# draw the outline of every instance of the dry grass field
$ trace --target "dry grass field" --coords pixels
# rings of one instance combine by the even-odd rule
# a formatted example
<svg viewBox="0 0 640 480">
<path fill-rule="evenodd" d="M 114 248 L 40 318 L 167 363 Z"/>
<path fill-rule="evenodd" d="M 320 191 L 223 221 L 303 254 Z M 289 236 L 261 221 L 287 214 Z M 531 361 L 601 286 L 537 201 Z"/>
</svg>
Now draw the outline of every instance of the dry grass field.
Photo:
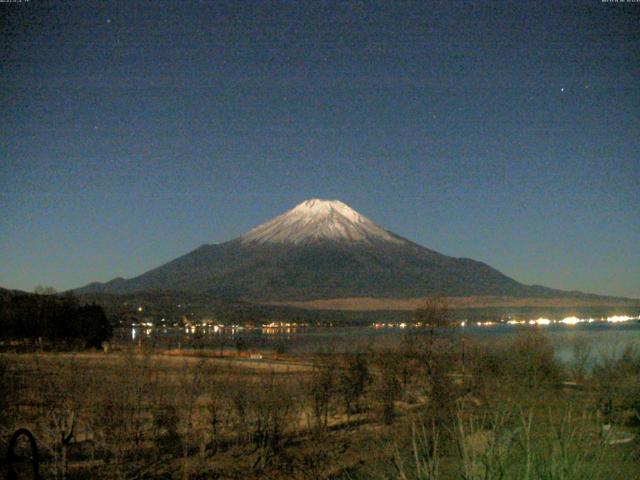
<svg viewBox="0 0 640 480">
<path fill-rule="evenodd" d="M 528 298 L 497 296 L 468 296 L 466 297 L 447 297 L 446 300 L 450 309 L 471 308 L 506 307 L 632 307 L 637 306 L 638 301 L 633 299 L 625 299 L 577 297 L 548 297 Z M 427 298 L 384 298 L 356 297 L 354 298 L 341 298 L 305 301 L 271 302 L 270 305 L 282 305 L 308 309 L 325 310 L 370 311 L 412 311 L 422 306 Z"/>
<path fill-rule="evenodd" d="M 541 332 L 532 329 L 506 341 L 481 344 L 453 336 L 447 339 L 427 334 L 402 337 L 395 346 L 354 344 L 348 349 L 338 351 L 322 344 L 315 355 L 285 357 L 280 360 L 217 358 L 208 352 L 183 353 L 131 348 L 105 353 L 5 353 L 0 356 L 2 449 L 10 433 L 21 426 L 30 429 L 37 438 L 44 478 L 98 479 L 163 478 L 188 479 L 212 478 L 227 479 L 266 478 L 323 479 L 405 478 L 410 479 L 640 479 L 640 444 L 635 436 L 640 419 L 640 355 L 631 349 L 622 360 L 608 359 L 587 372 L 582 364 L 560 365 L 555 362 L 548 340 Z"/>
</svg>

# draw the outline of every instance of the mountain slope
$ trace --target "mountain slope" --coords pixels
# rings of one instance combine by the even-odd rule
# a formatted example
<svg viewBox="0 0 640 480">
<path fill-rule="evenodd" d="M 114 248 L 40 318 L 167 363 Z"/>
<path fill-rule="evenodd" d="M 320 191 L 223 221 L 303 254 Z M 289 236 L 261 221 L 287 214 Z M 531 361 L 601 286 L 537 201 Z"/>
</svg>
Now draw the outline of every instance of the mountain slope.
<svg viewBox="0 0 640 480">
<path fill-rule="evenodd" d="M 537 286 L 525 286 L 483 263 L 465 258 L 453 258 L 423 247 L 383 229 L 370 220 L 338 201 L 309 200 L 280 216 L 251 230 L 239 238 L 217 245 L 205 245 L 164 265 L 129 280 L 119 278 L 103 284 L 92 283 L 77 292 L 125 293 L 163 290 L 209 294 L 213 297 L 260 301 L 275 300 L 302 300 L 345 297 L 409 297 L 439 294 L 450 296 L 490 295 L 527 296 L 562 296 L 570 293 Z"/>
</svg>

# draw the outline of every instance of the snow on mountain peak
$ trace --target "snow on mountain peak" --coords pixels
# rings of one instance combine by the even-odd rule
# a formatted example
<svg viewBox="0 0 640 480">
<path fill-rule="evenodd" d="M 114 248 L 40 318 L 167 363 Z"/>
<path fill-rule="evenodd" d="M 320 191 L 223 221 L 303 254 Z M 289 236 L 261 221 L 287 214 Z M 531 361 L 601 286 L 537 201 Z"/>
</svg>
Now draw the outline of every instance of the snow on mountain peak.
<svg viewBox="0 0 640 480">
<path fill-rule="evenodd" d="M 338 214 L 343 216 L 353 222 L 358 223 L 362 221 L 362 218 L 360 214 L 339 200 L 331 200 L 311 199 L 303 202 L 295 207 L 289 212 L 295 212 L 302 215 L 324 218 L 334 214 Z"/>
<path fill-rule="evenodd" d="M 241 237 L 242 243 L 292 243 L 296 244 L 322 240 L 343 240 L 371 242 L 373 240 L 403 243 L 401 239 L 383 229 L 342 202 L 335 200 L 310 199 L 303 202 L 281 215 L 267 222 L 252 229 Z"/>
</svg>

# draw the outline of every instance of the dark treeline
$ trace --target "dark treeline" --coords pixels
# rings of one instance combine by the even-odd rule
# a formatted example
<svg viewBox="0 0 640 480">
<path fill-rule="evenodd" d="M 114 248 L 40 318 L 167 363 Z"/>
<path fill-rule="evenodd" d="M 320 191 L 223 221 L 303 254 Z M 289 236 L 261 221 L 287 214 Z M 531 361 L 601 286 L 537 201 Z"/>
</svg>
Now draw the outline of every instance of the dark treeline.
<svg viewBox="0 0 640 480">
<path fill-rule="evenodd" d="M 59 295 L 45 294 L 18 294 L 4 298 L 0 306 L 0 340 L 28 340 L 34 343 L 40 340 L 49 343 L 63 343 L 80 344 L 86 348 L 99 348 L 103 341 L 111 339 L 112 334 L 112 328 L 101 306 L 93 304 L 84 305 L 74 296 L 70 294 Z"/>
</svg>

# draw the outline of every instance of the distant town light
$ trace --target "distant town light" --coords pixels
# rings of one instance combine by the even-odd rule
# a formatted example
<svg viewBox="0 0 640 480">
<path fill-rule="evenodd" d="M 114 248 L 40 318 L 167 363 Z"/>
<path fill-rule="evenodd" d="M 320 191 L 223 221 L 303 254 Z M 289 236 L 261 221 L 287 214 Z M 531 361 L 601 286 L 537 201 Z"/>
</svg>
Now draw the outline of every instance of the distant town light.
<svg viewBox="0 0 640 480">
<path fill-rule="evenodd" d="M 567 325 L 575 325 L 584 321 L 584 320 L 578 318 L 574 316 L 570 317 L 566 317 L 563 319 L 559 322 Z"/>
<path fill-rule="evenodd" d="M 539 318 L 536 320 L 530 320 L 529 322 L 530 324 L 545 325 L 549 325 L 551 322 L 551 320 L 546 318 Z"/>
<path fill-rule="evenodd" d="M 614 315 L 616 316 L 611 316 L 606 319 L 607 322 L 612 323 L 618 323 L 630 321 L 635 319 L 634 317 L 623 315 Z"/>
</svg>

